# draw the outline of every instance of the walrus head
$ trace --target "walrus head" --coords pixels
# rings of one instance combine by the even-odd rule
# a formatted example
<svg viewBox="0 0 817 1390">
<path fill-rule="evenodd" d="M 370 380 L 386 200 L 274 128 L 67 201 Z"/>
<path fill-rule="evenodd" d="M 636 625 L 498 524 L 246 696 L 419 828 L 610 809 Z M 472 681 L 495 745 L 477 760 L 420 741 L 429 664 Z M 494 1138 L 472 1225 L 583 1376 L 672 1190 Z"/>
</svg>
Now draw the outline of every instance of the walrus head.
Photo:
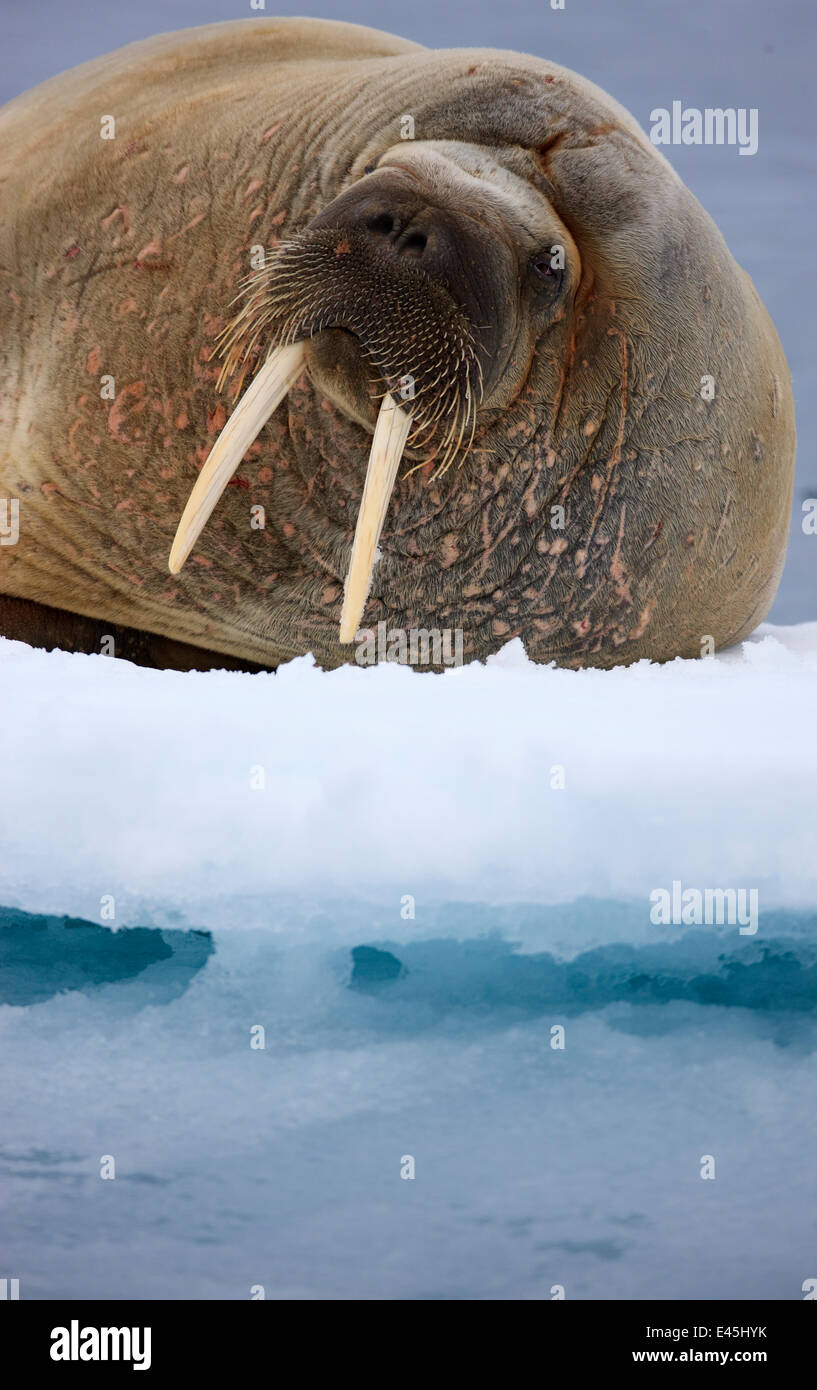
<svg viewBox="0 0 817 1390">
<path fill-rule="evenodd" d="M 579 281 L 580 260 L 572 237 L 545 197 L 491 153 L 469 143 L 418 142 L 389 149 L 298 234 L 282 243 L 245 285 L 242 306 L 219 339 L 226 360 L 220 383 L 235 374 L 237 394 L 250 372 L 257 372 L 213 449 L 187 504 L 170 557 L 171 572 L 179 571 L 243 455 L 305 364 L 316 386 L 335 406 L 374 435 L 346 583 L 339 641 L 354 641 L 369 590 L 378 542 L 399 465 L 404 455 L 435 478 L 465 460 L 478 426 L 514 401 L 529 373 L 536 343 L 565 312 L 565 301 Z"/>
</svg>

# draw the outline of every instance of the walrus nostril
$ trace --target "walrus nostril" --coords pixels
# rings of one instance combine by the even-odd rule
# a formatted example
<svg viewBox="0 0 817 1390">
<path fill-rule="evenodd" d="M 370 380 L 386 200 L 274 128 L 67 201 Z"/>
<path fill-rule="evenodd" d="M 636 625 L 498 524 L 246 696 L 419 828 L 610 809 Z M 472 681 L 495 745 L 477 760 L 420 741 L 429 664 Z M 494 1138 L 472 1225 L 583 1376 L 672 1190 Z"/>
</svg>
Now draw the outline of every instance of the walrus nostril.
<svg viewBox="0 0 817 1390">
<path fill-rule="evenodd" d="M 372 216 L 367 219 L 365 223 L 366 229 L 376 235 L 390 237 L 395 229 L 394 218 L 388 212 L 382 212 Z"/>
<path fill-rule="evenodd" d="M 396 215 L 384 210 L 369 215 L 363 222 L 364 227 L 373 237 L 387 241 L 398 255 L 422 256 L 428 246 L 428 235 L 412 224 L 412 215 L 404 216 Z"/>
<path fill-rule="evenodd" d="M 412 231 L 400 239 L 399 246 L 399 250 L 404 253 L 421 256 L 425 250 L 427 245 L 428 239 L 424 232 L 417 231 Z"/>
</svg>

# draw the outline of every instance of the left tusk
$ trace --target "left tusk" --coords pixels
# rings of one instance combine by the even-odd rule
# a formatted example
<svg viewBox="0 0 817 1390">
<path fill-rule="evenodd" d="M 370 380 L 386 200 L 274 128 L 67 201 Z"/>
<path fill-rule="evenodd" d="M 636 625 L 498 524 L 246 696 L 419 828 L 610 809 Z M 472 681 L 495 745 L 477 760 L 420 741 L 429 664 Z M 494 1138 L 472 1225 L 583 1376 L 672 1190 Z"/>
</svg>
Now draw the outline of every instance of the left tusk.
<svg viewBox="0 0 817 1390">
<path fill-rule="evenodd" d="M 358 630 L 370 589 L 377 545 L 382 531 L 386 513 L 405 445 L 411 426 L 411 417 L 387 394 L 381 403 L 370 453 L 364 490 L 356 525 L 341 617 L 339 639 L 342 644 L 352 643 Z"/>
<path fill-rule="evenodd" d="M 169 569 L 174 575 L 180 571 L 194 546 L 244 454 L 285 396 L 302 370 L 305 354 L 305 344 L 299 343 L 275 349 L 258 372 L 222 430 L 201 470 L 184 509 L 169 556 Z"/>
</svg>

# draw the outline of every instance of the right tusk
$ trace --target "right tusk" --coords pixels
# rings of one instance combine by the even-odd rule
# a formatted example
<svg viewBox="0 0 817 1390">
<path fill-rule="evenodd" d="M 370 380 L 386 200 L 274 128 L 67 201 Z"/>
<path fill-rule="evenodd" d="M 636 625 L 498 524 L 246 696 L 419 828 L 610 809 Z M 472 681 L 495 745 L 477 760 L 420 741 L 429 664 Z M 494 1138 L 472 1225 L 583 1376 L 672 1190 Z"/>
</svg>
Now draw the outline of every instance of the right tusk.
<svg viewBox="0 0 817 1390">
<path fill-rule="evenodd" d="M 360 624 L 370 588 L 376 550 L 402 455 L 411 426 L 411 417 L 387 394 L 382 401 L 371 447 L 363 495 L 358 516 L 346 584 L 340 627 L 339 641 L 343 644 L 352 643 Z"/>
<path fill-rule="evenodd" d="M 306 350 L 304 342 L 275 349 L 260 369 L 219 435 L 195 483 L 183 512 L 169 556 L 169 569 L 174 575 L 180 571 L 243 456 L 296 380 L 302 369 Z"/>
</svg>

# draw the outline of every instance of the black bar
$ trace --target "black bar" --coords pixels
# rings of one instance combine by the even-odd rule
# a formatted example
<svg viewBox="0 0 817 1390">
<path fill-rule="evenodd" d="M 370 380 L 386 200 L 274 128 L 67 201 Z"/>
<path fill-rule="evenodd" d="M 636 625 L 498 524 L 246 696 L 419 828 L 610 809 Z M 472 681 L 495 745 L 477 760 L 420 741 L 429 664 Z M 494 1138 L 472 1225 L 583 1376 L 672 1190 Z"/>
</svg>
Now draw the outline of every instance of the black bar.
<svg viewBox="0 0 817 1390">
<path fill-rule="evenodd" d="M 414 1368 L 423 1381 L 450 1362 L 460 1383 L 470 1363 L 484 1375 L 488 1354 L 506 1368 L 502 1378 L 513 1384 L 528 1366 L 548 1381 L 556 1372 L 573 1377 L 600 1371 L 647 1378 L 665 1368 L 764 1369 L 778 1380 L 798 1364 L 810 1364 L 817 1320 L 808 1298 L 799 1301 L 638 1302 L 570 1301 L 389 1303 L 327 1302 L 234 1301 L 0 1302 L 0 1334 L 4 1365 L 51 1379 L 131 1376 L 140 1361 L 142 1374 L 161 1384 L 182 1372 L 210 1377 L 237 1370 L 281 1380 L 298 1381 L 317 1371 L 324 1356 L 332 1375 L 364 1382 L 404 1379 Z M 98 1351 L 103 1346 L 108 1359 L 52 1359 L 52 1350 L 72 1356 Z M 100 1336 L 102 1329 L 138 1329 L 134 1338 Z M 143 1333 L 150 1328 L 149 1347 Z"/>
</svg>

